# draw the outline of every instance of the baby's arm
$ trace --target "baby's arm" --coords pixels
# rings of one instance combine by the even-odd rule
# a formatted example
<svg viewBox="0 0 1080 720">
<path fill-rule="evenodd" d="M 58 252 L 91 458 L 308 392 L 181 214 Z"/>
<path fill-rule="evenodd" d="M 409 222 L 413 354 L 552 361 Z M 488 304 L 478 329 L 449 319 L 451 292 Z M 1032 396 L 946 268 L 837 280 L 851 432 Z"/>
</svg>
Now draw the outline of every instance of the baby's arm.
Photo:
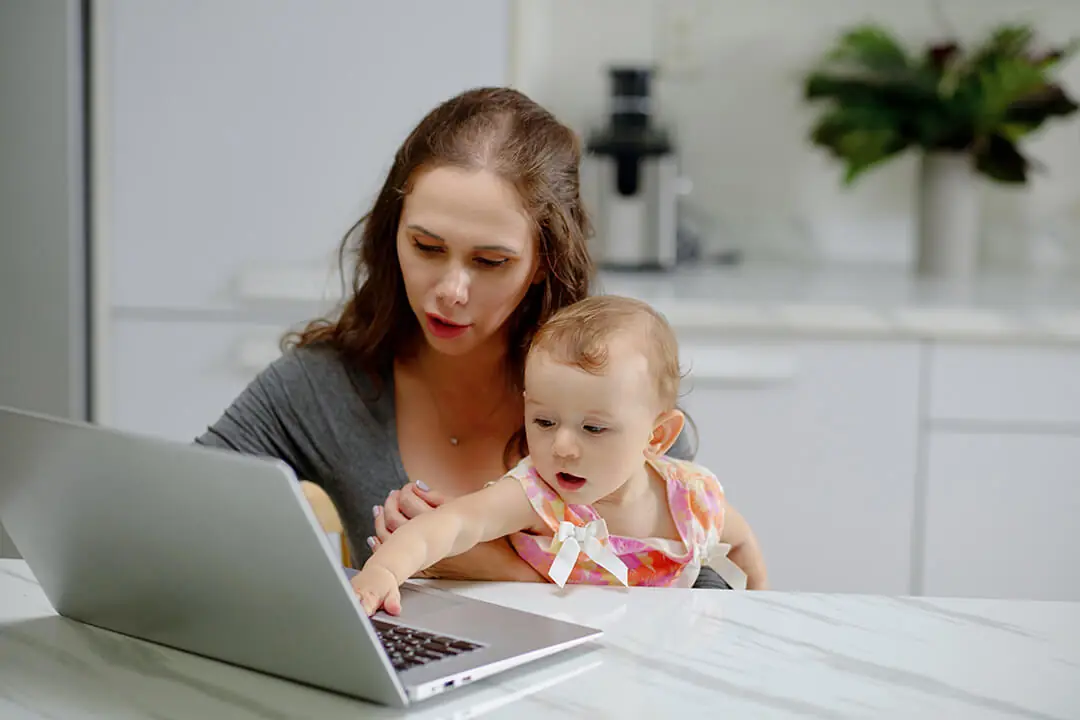
<svg viewBox="0 0 1080 720">
<path fill-rule="evenodd" d="M 752 529 L 739 512 L 724 499 L 722 503 L 724 514 L 724 522 L 720 541 L 732 546 L 728 558 L 747 575 L 747 590 L 768 590 L 767 573 L 762 553 Z"/>
<path fill-rule="evenodd" d="M 369 616 L 383 605 L 390 614 L 400 613 L 399 585 L 416 573 L 447 557 L 463 553 L 480 543 L 500 538 L 531 526 L 536 520 L 535 512 L 518 480 L 508 476 L 489 486 L 446 503 L 431 512 L 421 514 L 396 530 L 379 547 L 351 582 Z"/>
</svg>

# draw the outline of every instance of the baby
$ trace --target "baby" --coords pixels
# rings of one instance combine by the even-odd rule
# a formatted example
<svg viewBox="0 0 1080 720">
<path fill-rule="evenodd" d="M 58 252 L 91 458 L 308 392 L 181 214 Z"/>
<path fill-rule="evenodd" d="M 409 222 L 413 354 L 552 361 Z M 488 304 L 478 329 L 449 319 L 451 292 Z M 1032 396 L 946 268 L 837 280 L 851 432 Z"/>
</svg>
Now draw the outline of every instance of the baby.
<svg viewBox="0 0 1080 720">
<path fill-rule="evenodd" d="M 729 559 L 745 573 L 748 590 L 767 587 L 766 569 L 756 540 L 747 522 L 727 503 L 717 478 L 702 466 L 664 456 L 683 429 L 684 415 L 676 406 L 680 380 L 677 341 L 666 320 L 646 303 L 619 296 L 593 296 L 559 312 L 537 332 L 526 360 L 524 387 L 526 433 L 530 454 L 499 480 L 408 521 L 379 546 L 352 583 L 368 615 L 382 607 L 391 614 L 400 614 L 400 583 L 443 558 L 465 552 L 480 543 L 507 536 L 521 557 L 561 587 L 567 583 L 689 587 L 722 544 L 730 545 Z"/>
</svg>

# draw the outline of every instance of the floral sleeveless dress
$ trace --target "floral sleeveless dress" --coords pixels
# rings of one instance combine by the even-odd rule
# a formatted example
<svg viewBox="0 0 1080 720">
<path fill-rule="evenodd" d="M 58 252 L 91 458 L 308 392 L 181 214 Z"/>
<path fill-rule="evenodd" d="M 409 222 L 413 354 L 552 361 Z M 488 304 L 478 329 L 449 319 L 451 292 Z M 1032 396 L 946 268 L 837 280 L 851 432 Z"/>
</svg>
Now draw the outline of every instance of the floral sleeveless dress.
<svg viewBox="0 0 1080 720">
<path fill-rule="evenodd" d="M 723 488 L 714 474 L 699 465 L 665 456 L 648 460 L 651 466 L 666 485 L 668 504 L 682 542 L 663 538 L 634 538 L 608 534 L 603 520 L 591 506 L 567 504 L 538 474 L 528 457 L 507 473 L 520 483 L 536 512 L 552 532 L 552 537 L 522 531 L 511 535 L 509 540 L 519 555 L 541 574 L 561 586 L 566 582 L 577 584 L 673 587 L 691 587 L 701 568 L 719 548 L 723 521 Z"/>
</svg>

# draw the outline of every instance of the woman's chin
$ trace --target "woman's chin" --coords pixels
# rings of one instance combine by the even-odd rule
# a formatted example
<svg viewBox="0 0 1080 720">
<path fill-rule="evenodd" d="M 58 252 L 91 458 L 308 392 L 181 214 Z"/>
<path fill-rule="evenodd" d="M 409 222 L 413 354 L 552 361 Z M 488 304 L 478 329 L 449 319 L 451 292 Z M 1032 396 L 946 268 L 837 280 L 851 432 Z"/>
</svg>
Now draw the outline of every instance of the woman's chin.
<svg viewBox="0 0 1080 720">
<path fill-rule="evenodd" d="M 478 344 L 472 332 L 453 338 L 440 337 L 425 329 L 425 338 L 429 347 L 434 351 L 442 355 L 453 357 L 459 357 L 468 355 L 475 350 Z"/>
</svg>

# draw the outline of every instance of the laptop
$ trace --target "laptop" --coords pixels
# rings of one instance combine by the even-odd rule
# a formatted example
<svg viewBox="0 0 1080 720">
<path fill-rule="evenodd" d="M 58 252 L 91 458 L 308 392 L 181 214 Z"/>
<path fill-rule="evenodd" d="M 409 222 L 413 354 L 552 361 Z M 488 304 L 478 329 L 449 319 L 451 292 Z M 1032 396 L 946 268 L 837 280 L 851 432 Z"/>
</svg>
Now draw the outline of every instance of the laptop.
<svg viewBox="0 0 1080 720">
<path fill-rule="evenodd" d="M 456 595 L 409 581 L 402 589 L 403 614 L 366 617 L 330 542 L 304 498 L 294 472 L 283 462 L 128 433 L 90 424 L 0 407 L 0 519 L 58 614 L 89 625 L 380 704 L 404 707 L 506 670 L 600 638 L 598 630 Z"/>
</svg>

